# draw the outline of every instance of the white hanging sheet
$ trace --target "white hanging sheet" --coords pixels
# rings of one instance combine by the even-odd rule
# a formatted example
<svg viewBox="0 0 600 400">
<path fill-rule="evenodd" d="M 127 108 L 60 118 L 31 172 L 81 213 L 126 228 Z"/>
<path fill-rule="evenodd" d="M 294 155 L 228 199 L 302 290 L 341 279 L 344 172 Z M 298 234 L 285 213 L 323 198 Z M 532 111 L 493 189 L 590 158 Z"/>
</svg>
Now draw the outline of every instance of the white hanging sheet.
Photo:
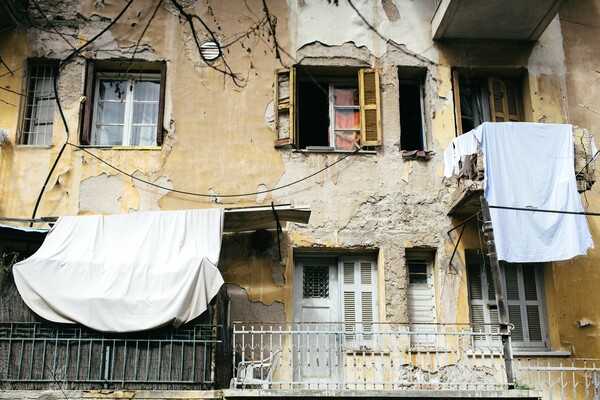
<svg viewBox="0 0 600 400">
<path fill-rule="evenodd" d="M 481 125 L 481 145 L 485 158 L 485 172 L 484 195 L 490 205 L 524 208 L 555 210 L 580 212 L 584 211 L 576 185 L 574 170 L 574 145 L 571 125 L 508 122 L 504 123 L 485 123 Z M 586 253 L 593 244 L 585 216 L 568 214 L 507 210 L 490 208 L 498 259 L 510 262 L 542 262 L 564 260 Z"/>
<path fill-rule="evenodd" d="M 176 327 L 193 319 L 206 310 L 209 303 L 223 284 L 223 279 L 216 266 L 219 258 L 224 214 L 222 209 L 150 212 L 121 215 L 61 217 L 47 236 L 41 248 L 31 257 L 16 264 L 13 269 L 15 282 L 24 301 L 35 313 L 48 320 L 60 323 L 79 323 L 96 330 L 106 332 L 126 332 L 146 330 L 170 324 Z"/>
</svg>

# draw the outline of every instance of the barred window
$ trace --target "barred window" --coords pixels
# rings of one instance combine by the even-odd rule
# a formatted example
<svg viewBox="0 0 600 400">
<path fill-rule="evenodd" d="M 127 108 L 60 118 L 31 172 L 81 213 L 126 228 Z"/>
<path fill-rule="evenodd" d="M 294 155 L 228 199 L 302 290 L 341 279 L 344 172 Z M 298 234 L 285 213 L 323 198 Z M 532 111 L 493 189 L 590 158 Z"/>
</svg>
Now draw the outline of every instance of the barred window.
<svg viewBox="0 0 600 400">
<path fill-rule="evenodd" d="M 23 115 L 23 119 L 21 139 L 21 144 L 32 145 L 47 146 L 51 144 L 55 106 L 54 78 L 58 69 L 58 64 L 55 62 L 44 63 L 34 62 L 30 62 L 28 69 L 28 79 L 27 77 L 25 108 Z"/>
</svg>

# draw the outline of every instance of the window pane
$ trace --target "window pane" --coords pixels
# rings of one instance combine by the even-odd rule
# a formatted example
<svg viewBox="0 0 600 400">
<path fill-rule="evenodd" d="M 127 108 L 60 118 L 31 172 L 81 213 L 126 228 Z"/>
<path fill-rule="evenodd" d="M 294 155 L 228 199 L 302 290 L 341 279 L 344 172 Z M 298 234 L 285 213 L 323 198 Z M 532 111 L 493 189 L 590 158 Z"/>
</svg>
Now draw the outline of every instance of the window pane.
<svg viewBox="0 0 600 400">
<path fill-rule="evenodd" d="M 137 124 L 151 124 L 156 125 L 158 118 L 158 103 L 134 103 L 133 108 L 132 123 Z"/>
<path fill-rule="evenodd" d="M 123 124 L 125 115 L 125 102 L 99 102 L 97 112 L 97 125 L 110 124 Z"/>
<path fill-rule="evenodd" d="M 156 127 L 152 126 L 131 126 L 131 134 L 130 145 L 135 146 L 152 146 L 156 145 Z"/>
<path fill-rule="evenodd" d="M 99 85 L 99 93 L 98 100 L 125 100 L 126 96 L 127 85 L 128 85 L 127 81 L 119 80 L 113 80 L 101 79 Z"/>
<path fill-rule="evenodd" d="M 159 82 L 153 81 L 139 81 L 135 83 L 134 92 L 134 100 L 147 101 L 158 101 L 159 95 L 160 86 Z"/>
<path fill-rule="evenodd" d="M 334 88 L 333 92 L 334 100 L 334 106 L 359 106 L 358 88 Z"/>
<path fill-rule="evenodd" d="M 348 130 L 356 130 L 360 129 L 360 114 L 359 110 L 347 109 L 337 109 L 335 112 L 335 129 Z"/>
<path fill-rule="evenodd" d="M 335 131 L 335 149 L 342 150 L 351 150 L 355 148 L 355 144 L 360 142 L 360 132 L 353 132 Z"/>
<path fill-rule="evenodd" d="M 96 140 L 94 144 L 100 145 L 117 146 L 122 145 L 123 127 L 121 126 L 99 126 L 96 130 Z"/>
<path fill-rule="evenodd" d="M 27 100 L 26 100 L 23 130 L 23 142 L 27 144 L 36 145 L 49 145 L 51 142 L 51 136 L 53 124 L 55 99 L 53 85 L 53 81 L 56 71 L 55 65 L 33 65 L 29 67 L 29 82 L 27 90 Z"/>
</svg>

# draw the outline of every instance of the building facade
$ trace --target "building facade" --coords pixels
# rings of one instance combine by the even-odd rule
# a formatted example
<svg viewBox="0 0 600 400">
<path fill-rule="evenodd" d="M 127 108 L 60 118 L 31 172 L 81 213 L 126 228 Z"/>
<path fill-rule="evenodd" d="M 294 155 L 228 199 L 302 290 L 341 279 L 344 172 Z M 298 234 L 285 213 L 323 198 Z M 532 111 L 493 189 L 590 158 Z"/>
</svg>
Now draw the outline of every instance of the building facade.
<svg viewBox="0 0 600 400">
<path fill-rule="evenodd" d="M 190 0 L 106 1 L 78 0 L 26 2 L 3 0 L 0 33 L 0 214 L 8 226 L 49 228 L 41 218 L 224 207 L 231 217 L 242 208 L 241 224 L 225 228 L 219 265 L 226 284 L 219 310 L 203 322 L 221 322 L 229 347 L 218 361 L 209 357 L 213 373 L 200 388 L 186 381 L 187 389 L 226 390 L 224 396 L 250 396 L 253 390 L 329 390 L 339 395 L 388 396 L 463 396 L 467 392 L 496 397 L 558 395 L 567 398 L 596 398 L 600 385 L 598 320 L 596 249 L 569 261 L 503 266 L 510 321 L 514 380 L 507 376 L 507 361 L 497 329 L 497 307 L 480 218 L 469 219 L 479 210 L 480 176 L 444 178 L 444 150 L 454 138 L 486 121 L 518 121 L 573 124 L 596 134 L 599 127 L 597 96 L 599 51 L 594 42 L 600 28 L 599 1 L 486 2 L 480 9 L 458 0 L 426 1 L 198 1 Z M 16 373 L 14 366 L 35 353 L 33 349 L 14 359 L 16 335 L 6 333 L 5 376 L 0 378 L 7 390 L 56 388 L 57 383 Z M 145 390 L 144 380 L 103 377 L 95 383 L 64 378 L 66 389 L 102 389 L 129 390 Z M 600 200 L 591 172 L 586 171 L 581 196 L 587 212 L 600 211 Z M 27 254 L 34 250 L 10 231 L 0 244 L 7 266 L 13 253 Z M 578 146 L 586 167 L 592 153 L 588 136 Z M 3 323 L 40 321 L 32 316 L 21 322 L 4 309 Z M 595 240 L 600 227 L 594 215 L 586 218 Z M 253 220 L 253 207 L 268 215 L 266 221 Z M 162 389 L 158 375 L 147 381 Z M 218 396 L 209 390 L 200 396 Z"/>
</svg>

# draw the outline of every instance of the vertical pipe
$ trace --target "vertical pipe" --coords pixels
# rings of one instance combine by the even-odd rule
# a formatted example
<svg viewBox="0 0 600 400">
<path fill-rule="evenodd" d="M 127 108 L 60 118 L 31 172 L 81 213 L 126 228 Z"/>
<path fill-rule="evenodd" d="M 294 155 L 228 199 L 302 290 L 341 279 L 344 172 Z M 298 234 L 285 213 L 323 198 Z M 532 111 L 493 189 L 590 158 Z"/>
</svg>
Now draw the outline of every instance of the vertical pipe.
<svg viewBox="0 0 600 400">
<path fill-rule="evenodd" d="M 496 251 L 494 236 L 489 206 L 485 197 L 480 197 L 483 220 L 483 226 L 484 234 L 487 238 L 488 252 L 495 291 L 495 295 L 498 308 L 500 332 L 504 350 L 504 357 L 506 369 L 507 379 L 509 389 L 514 389 L 515 379 L 513 361 L 513 355 L 511 341 L 511 331 L 509 325 L 508 305 L 505 296 L 505 292 L 503 274 L 503 267 L 499 262 Z"/>
</svg>

